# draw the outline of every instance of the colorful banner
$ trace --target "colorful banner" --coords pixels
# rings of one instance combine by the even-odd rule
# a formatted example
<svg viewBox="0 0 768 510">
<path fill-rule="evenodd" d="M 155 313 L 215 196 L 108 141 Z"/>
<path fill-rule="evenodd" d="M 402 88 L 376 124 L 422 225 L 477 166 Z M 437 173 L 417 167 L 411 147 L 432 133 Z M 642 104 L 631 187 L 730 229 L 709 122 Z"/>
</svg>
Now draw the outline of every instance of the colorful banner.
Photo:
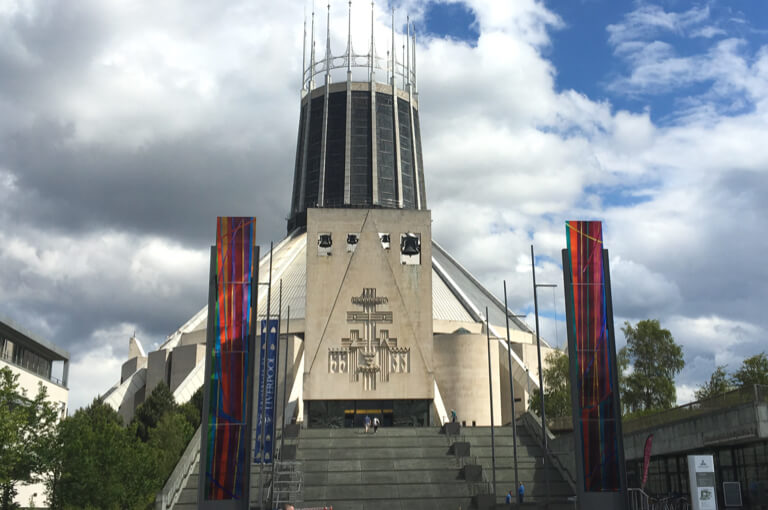
<svg viewBox="0 0 768 510">
<path fill-rule="evenodd" d="M 571 381 L 575 388 L 574 410 L 577 414 L 576 426 L 577 446 L 580 450 L 584 487 L 585 492 L 621 491 L 622 468 L 619 453 L 621 443 L 619 433 L 618 393 L 615 360 L 615 345 L 612 336 L 612 317 L 608 316 L 601 222 L 567 221 L 566 228 L 568 247 L 564 262 L 568 316 L 568 333 L 571 362 Z"/>
<path fill-rule="evenodd" d="M 276 409 L 275 402 L 277 374 L 276 358 L 278 346 L 278 320 L 269 320 L 269 328 L 266 320 L 261 320 L 260 327 L 261 334 L 259 365 L 260 369 L 257 410 L 256 443 L 254 447 L 254 464 L 272 464 L 272 459 Z"/>
<path fill-rule="evenodd" d="M 249 364 L 253 342 L 252 335 L 254 261 L 255 217 L 218 217 L 217 222 L 216 252 L 214 293 L 209 304 L 209 332 L 206 346 L 207 350 L 208 401 L 203 433 L 204 456 L 201 462 L 203 474 L 202 502 L 211 501 L 244 500 L 247 506 L 249 479 L 249 421 L 252 380 L 252 370 Z"/>
<path fill-rule="evenodd" d="M 647 482 L 648 471 L 650 462 L 652 444 L 653 434 L 649 434 L 646 440 L 644 450 L 643 473 L 642 481 L 641 486 L 643 490 Z"/>
</svg>

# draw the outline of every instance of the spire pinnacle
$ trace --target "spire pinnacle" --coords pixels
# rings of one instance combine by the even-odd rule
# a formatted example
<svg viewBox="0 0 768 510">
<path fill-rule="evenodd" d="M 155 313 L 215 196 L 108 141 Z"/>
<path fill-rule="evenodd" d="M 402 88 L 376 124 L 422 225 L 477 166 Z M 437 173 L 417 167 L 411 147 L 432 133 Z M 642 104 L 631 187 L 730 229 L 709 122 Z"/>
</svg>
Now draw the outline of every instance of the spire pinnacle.
<svg viewBox="0 0 768 510">
<path fill-rule="evenodd" d="M 326 52 L 325 56 L 326 62 L 326 84 L 330 76 L 330 65 L 332 57 L 331 53 L 330 34 L 330 2 L 327 6 L 327 25 Z"/>
<path fill-rule="evenodd" d="M 407 53 L 406 61 L 407 65 L 406 70 L 406 88 L 410 89 L 411 84 L 410 67 L 410 20 L 408 14 L 406 18 L 407 33 L 406 42 L 407 50 L 406 55 Z"/>
<path fill-rule="evenodd" d="M 415 29 L 414 25 L 412 35 L 412 49 L 413 71 L 413 85 L 414 93 L 417 93 L 417 85 L 416 68 L 417 70 L 416 61 L 416 44 Z"/>
<path fill-rule="evenodd" d="M 347 71 L 348 75 L 351 74 L 351 62 L 352 58 L 351 39 L 351 7 L 353 1 L 349 0 L 348 5 L 348 30 L 347 53 Z"/>
<path fill-rule="evenodd" d="M 396 66 L 396 62 L 395 39 L 394 16 L 394 6 L 392 6 L 391 11 L 391 41 L 392 45 L 391 56 L 392 61 L 391 64 L 391 83 L 393 87 L 395 82 Z"/>
<path fill-rule="evenodd" d="M 314 82 L 315 53 L 314 25 L 315 14 L 313 6 L 313 10 L 311 16 L 311 37 L 310 60 L 309 87 L 310 92 L 312 90 Z"/>
<path fill-rule="evenodd" d="M 373 0 L 371 3 L 371 34 L 370 57 L 370 81 L 373 82 L 375 73 L 374 69 L 375 65 L 375 53 L 374 30 L 374 12 L 375 4 Z"/>
<path fill-rule="evenodd" d="M 301 90 L 303 91 L 306 86 L 304 79 L 304 74 L 306 70 L 306 53 L 307 35 L 307 31 L 306 12 L 304 13 L 303 34 L 303 40 L 302 63 L 302 79 Z"/>
</svg>

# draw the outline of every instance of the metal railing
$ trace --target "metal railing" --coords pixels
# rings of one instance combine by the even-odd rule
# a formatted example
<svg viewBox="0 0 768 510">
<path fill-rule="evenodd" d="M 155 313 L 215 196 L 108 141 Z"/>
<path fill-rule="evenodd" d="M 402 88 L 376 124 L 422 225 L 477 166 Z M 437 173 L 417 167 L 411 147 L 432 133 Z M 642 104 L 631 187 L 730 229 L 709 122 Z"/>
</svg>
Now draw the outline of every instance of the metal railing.
<svg viewBox="0 0 768 510">
<path fill-rule="evenodd" d="M 194 471 L 195 464 L 199 462 L 200 450 L 201 427 L 199 426 L 186 448 L 179 461 L 169 477 L 160 493 L 156 496 L 155 503 L 155 510 L 167 510 L 171 508 L 175 505 L 187 483 L 190 476 Z"/>
<path fill-rule="evenodd" d="M 648 494 L 643 490 L 639 488 L 629 488 L 628 491 L 630 506 L 630 510 L 690 510 L 691 506 L 686 498 L 678 495 L 655 497 Z"/>
<path fill-rule="evenodd" d="M 279 508 L 281 504 L 288 502 L 298 502 L 303 501 L 303 485 L 304 481 L 303 477 L 302 462 L 300 461 L 287 460 L 283 461 L 279 460 L 275 462 L 275 474 L 272 486 L 272 496 L 273 506 Z"/>
<path fill-rule="evenodd" d="M 762 385 L 753 385 L 728 392 L 708 399 L 697 401 L 670 409 L 651 414 L 626 417 L 623 421 L 623 432 L 626 434 L 649 428 L 654 428 L 663 425 L 745 404 L 768 403 L 768 386 Z"/>
</svg>

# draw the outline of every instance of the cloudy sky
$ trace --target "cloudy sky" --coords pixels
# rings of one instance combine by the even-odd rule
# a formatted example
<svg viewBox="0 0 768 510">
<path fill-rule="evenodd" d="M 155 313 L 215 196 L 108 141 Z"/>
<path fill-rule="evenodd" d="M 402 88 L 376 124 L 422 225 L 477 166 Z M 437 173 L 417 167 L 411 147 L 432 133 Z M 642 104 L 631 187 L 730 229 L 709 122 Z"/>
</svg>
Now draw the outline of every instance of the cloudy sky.
<svg viewBox="0 0 768 510">
<path fill-rule="evenodd" d="M 768 210 L 768 3 L 755 1 L 473 0 L 454 2 L 406 0 L 397 4 L 396 23 L 401 30 L 408 12 L 415 25 L 425 171 L 435 239 L 496 293 L 507 279 L 512 309 L 531 315 L 530 244 L 536 247 L 538 281 L 561 285 L 541 292 L 545 337 L 562 346 L 565 335 L 559 252 L 565 246 L 565 219 L 604 220 L 606 246 L 610 249 L 616 324 L 656 317 L 684 347 L 686 367 L 678 378 L 678 401 L 686 401 L 719 363 L 735 370 L 744 357 L 766 350 L 768 269 L 762 258 L 768 251 L 764 225 Z M 216 215 L 257 215 L 260 244 L 284 237 L 290 198 L 301 79 L 303 19 L 313 9 L 307 1 L 232 0 L 228 1 L 0 0 L 0 315 L 71 351 L 71 408 L 82 406 L 115 383 L 133 331 L 151 349 L 206 304 L 208 246 L 214 241 Z M 353 0 L 353 47 L 367 52 L 370 3 Z M 347 1 L 331 0 L 333 53 L 345 48 Z M 389 7 L 382 0 L 375 10 L 381 53 L 389 46 Z M 317 32 L 325 34 L 326 7 L 318 2 Z"/>
</svg>

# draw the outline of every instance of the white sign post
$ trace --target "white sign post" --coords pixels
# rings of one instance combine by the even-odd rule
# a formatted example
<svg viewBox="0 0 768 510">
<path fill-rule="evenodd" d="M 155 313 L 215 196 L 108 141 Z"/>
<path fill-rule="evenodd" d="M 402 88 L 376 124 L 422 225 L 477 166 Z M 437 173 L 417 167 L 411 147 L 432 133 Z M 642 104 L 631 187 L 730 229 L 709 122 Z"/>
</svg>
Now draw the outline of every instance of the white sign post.
<svg viewBox="0 0 768 510">
<path fill-rule="evenodd" d="M 717 502 L 714 463 L 713 455 L 688 455 L 689 484 L 691 493 L 692 510 L 717 510 Z"/>
</svg>

